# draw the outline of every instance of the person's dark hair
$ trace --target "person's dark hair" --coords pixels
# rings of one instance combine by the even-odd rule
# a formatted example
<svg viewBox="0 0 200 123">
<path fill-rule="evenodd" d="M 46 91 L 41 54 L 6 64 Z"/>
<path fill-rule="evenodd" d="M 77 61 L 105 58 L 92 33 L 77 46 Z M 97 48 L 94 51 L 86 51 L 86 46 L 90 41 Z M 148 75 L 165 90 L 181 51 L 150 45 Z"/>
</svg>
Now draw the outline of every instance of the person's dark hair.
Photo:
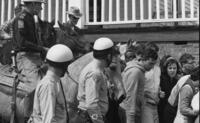
<svg viewBox="0 0 200 123">
<path fill-rule="evenodd" d="M 161 73 L 163 73 L 164 69 L 163 71 L 165 61 L 168 60 L 166 59 L 172 56 L 168 54 L 169 55 L 165 55 L 161 58 L 160 63 L 160 65 L 159 65 L 161 69 Z"/>
<path fill-rule="evenodd" d="M 150 48 L 147 48 L 143 49 L 143 51 L 142 56 L 143 60 L 149 60 L 147 59 L 157 60 L 158 56 L 157 52 L 154 50 Z"/>
<path fill-rule="evenodd" d="M 67 67 L 71 62 L 72 61 L 64 62 L 60 63 L 51 61 L 47 59 L 46 58 L 46 63 L 53 67 L 62 69 Z"/>
<path fill-rule="evenodd" d="M 181 65 L 181 66 L 189 61 L 187 60 L 189 59 L 193 59 L 194 61 L 195 57 L 188 53 L 183 53 L 185 54 L 182 54 L 179 60 L 179 61 Z"/>
<path fill-rule="evenodd" d="M 108 55 L 113 53 L 113 47 L 108 49 L 102 50 L 97 50 L 93 49 L 93 56 L 94 58 L 102 60 L 102 59 L 106 59 L 108 56 Z"/>
<path fill-rule="evenodd" d="M 168 76 L 167 71 L 167 67 L 171 64 L 175 63 L 177 66 L 177 71 L 176 76 L 180 73 L 180 69 L 181 69 L 179 64 L 177 60 L 176 59 L 172 57 L 168 57 L 164 63 L 162 69 L 161 67 L 162 72 L 161 70 L 162 74 L 163 74 Z"/>
<path fill-rule="evenodd" d="M 194 81 L 199 80 L 199 66 L 195 68 L 194 68 L 191 73 L 190 76 L 191 74 L 191 79 Z"/>
<path fill-rule="evenodd" d="M 145 42 L 145 47 L 148 48 L 149 48 L 156 51 L 157 53 L 159 51 L 159 47 L 153 42 L 147 42 L 146 44 Z"/>
<path fill-rule="evenodd" d="M 128 62 L 135 58 L 136 58 L 136 52 L 139 46 L 139 44 L 134 44 L 136 45 L 132 45 L 128 47 L 127 48 L 127 49 L 124 55 L 125 55 L 125 61 Z"/>
</svg>

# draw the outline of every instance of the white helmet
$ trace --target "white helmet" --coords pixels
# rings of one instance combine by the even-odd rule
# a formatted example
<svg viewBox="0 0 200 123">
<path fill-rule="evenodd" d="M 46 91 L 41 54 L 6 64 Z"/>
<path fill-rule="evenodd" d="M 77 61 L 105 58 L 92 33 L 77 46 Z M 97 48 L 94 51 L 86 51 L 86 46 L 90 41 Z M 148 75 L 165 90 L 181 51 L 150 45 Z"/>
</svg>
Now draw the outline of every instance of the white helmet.
<svg viewBox="0 0 200 123">
<path fill-rule="evenodd" d="M 94 58 L 101 59 L 103 59 L 108 58 L 106 57 L 110 54 L 112 54 L 112 52 L 114 44 L 112 40 L 108 38 L 104 37 L 102 38 L 100 38 L 95 41 L 93 48 L 93 54 Z"/>
<path fill-rule="evenodd" d="M 102 38 L 100 38 L 95 41 L 93 48 L 94 50 L 98 50 L 99 51 L 108 49 L 112 47 L 113 47 L 114 44 L 112 40 L 108 38 L 104 37 Z"/>
<path fill-rule="evenodd" d="M 73 55 L 71 50 L 66 46 L 62 44 L 57 44 L 53 46 L 48 50 L 46 57 L 46 59 L 52 62 L 61 63 L 67 62 L 72 60 L 73 59 Z"/>
<path fill-rule="evenodd" d="M 45 1 L 43 0 L 22 0 L 22 2 L 34 2 L 45 3 Z"/>
</svg>

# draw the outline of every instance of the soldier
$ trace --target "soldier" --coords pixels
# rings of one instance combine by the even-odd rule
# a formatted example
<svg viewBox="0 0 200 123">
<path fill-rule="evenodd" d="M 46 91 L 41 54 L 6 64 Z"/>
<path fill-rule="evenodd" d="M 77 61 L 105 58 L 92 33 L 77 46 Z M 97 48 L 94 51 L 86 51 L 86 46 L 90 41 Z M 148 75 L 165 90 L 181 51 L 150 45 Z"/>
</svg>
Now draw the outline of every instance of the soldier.
<svg viewBox="0 0 200 123">
<path fill-rule="evenodd" d="M 60 78 L 63 77 L 71 60 L 73 59 L 73 55 L 71 50 L 66 46 L 61 44 L 57 44 L 53 46 L 52 46 L 47 53 L 46 58 L 46 59 L 48 66 L 48 70 L 46 74 L 43 79 L 39 82 L 36 88 L 34 99 L 34 103 L 33 110 L 32 119 L 30 119 L 31 122 L 31 120 L 35 123 L 68 123 L 67 120 L 68 116 L 67 109 L 66 105 L 67 106 L 63 88 Z"/>
<path fill-rule="evenodd" d="M 13 40 L 13 49 L 17 50 L 18 51 L 17 58 L 17 65 L 20 72 L 21 70 L 21 74 L 25 76 L 31 82 L 36 83 L 40 78 L 40 76 L 38 72 L 39 70 L 39 66 L 41 66 L 42 62 L 40 55 L 44 55 L 48 49 L 47 48 L 42 46 L 42 43 L 38 37 L 37 28 L 34 18 L 35 16 L 37 22 L 37 16 L 42 9 L 41 4 L 44 3 L 42 0 L 23 0 L 24 4 L 24 9 L 15 19 L 13 25 L 13 33 L 14 31 Z"/>
<path fill-rule="evenodd" d="M 107 80 L 104 69 L 108 67 L 112 60 L 113 43 L 111 39 L 107 38 L 100 38 L 95 41 L 93 48 L 93 54 L 94 58 L 82 71 L 80 75 L 79 80 L 78 97 L 79 102 L 78 109 L 79 107 L 78 115 L 83 119 L 82 123 L 104 123 L 104 117 L 108 110 L 108 106 L 107 85 Z M 73 121 L 73 123 L 80 123 L 80 121 Z"/>
</svg>

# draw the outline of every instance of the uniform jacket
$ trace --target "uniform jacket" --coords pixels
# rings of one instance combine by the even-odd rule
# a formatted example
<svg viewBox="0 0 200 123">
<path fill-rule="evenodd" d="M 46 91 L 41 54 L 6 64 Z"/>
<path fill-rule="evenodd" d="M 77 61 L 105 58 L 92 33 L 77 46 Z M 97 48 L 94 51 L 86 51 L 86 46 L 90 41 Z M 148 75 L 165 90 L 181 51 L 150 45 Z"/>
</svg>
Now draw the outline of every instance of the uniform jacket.
<svg viewBox="0 0 200 123">
<path fill-rule="evenodd" d="M 108 104 L 107 87 L 107 80 L 105 75 L 103 71 L 99 71 L 95 69 L 93 65 L 90 62 L 82 71 L 79 78 L 78 96 L 79 104 L 78 108 L 85 110 L 90 111 L 96 114 L 105 116 L 106 112 L 107 113 L 108 108 Z"/>
<path fill-rule="evenodd" d="M 13 45 L 16 50 L 25 51 L 37 52 L 41 52 L 42 50 L 41 44 L 39 43 L 37 29 L 36 31 L 36 26 L 34 20 L 33 15 L 26 10 L 22 10 L 24 11 L 20 13 L 20 15 L 16 17 L 13 23 L 13 28 L 14 36 L 13 34 L 14 45 Z"/>
<path fill-rule="evenodd" d="M 65 103 L 64 96 L 61 89 L 59 77 L 54 75 L 53 73 L 48 71 L 46 75 L 39 83 L 36 88 L 34 99 L 33 116 L 34 123 L 66 123 L 67 117 L 65 107 Z"/>
</svg>

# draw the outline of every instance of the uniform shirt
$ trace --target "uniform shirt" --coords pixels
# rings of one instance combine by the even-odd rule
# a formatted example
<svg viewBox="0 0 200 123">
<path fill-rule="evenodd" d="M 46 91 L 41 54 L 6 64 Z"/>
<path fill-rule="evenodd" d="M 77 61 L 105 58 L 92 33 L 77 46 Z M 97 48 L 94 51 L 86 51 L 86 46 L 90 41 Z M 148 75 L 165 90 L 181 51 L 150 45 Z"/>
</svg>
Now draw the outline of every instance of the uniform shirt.
<svg viewBox="0 0 200 123">
<path fill-rule="evenodd" d="M 48 71 L 46 75 L 39 83 L 36 88 L 34 99 L 33 114 L 33 119 L 35 122 L 36 123 L 66 123 L 66 122 L 67 116 L 66 118 L 65 102 L 64 98 L 60 85 L 60 81 L 59 77 L 52 73 L 53 72 Z"/>
<path fill-rule="evenodd" d="M 136 61 L 132 61 L 128 62 L 126 67 L 123 73 L 122 74 L 123 81 L 125 89 L 127 96 L 126 94 L 126 99 L 119 105 L 127 111 L 125 112 L 135 113 L 133 114 L 137 113 L 139 115 L 140 112 L 141 114 L 141 109 L 144 99 L 143 100 L 144 94 L 144 89 L 145 75 L 145 71 L 144 67 L 143 67 Z"/>
<path fill-rule="evenodd" d="M 13 29 L 14 35 L 13 34 L 14 40 L 14 48 L 18 50 L 26 51 L 30 51 L 39 52 L 42 50 L 41 46 L 38 45 L 38 35 L 37 33 L 33 16 L 31 13 L 27 12 L 27 10 L 25 10 L 21 12 L 19 16 L 15 18 L 13 25 Z"/>
<path fill-rule="evenodd" d="M 79 80 L 78 94 L 79 106 L 77 106 L 81 109 L 86 110 L 91 110 L 96 114 L 105 116 L 106 113 L 108 109 L 108 105 L 107 88 L 107 81 L 104 73 L 95 69 L 91 63 L 89 63 L 83 70 L 80 75 Z"/>
</svg>

